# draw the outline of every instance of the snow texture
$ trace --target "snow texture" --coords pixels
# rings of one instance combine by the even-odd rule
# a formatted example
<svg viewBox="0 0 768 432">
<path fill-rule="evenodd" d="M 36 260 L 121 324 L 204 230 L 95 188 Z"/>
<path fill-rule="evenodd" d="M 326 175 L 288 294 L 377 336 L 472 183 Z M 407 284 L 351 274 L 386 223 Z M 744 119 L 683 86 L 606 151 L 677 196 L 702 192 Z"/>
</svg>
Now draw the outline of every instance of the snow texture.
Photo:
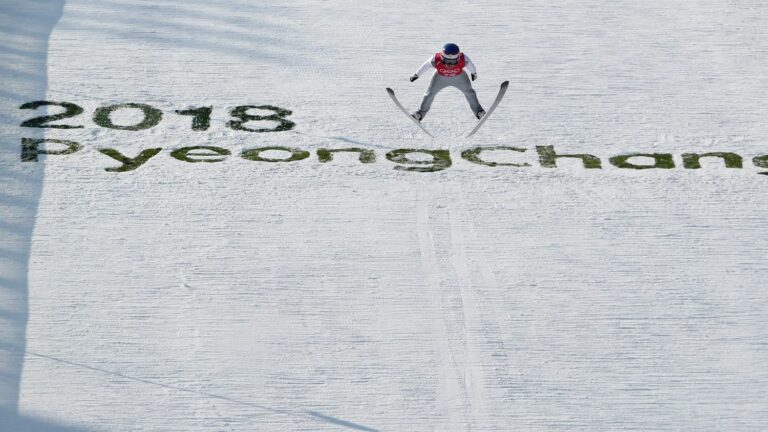
<svg viewBox="0 0 768 432">
<path fill-rule="evenodd" d="M 768 178 L 750 160 L 768 152 L 768 5 L 760 1 L 501 1 L 314 1 L 5 0 L 0 6 L 0 182 L 0 430 L 66 431 L 648 431 L 768 431 L 768 294 L 764 280 L 768 270 Z M 425 124 L 438 138 L 430 140 L 395 109 L 383 88 L 393 87 L 406 108 L 416 107 L 428 80 L 407 81 L 419 62 L 450 40 L 474 58 L 480 78 L 472 84 L 487 105 L 504 79 L 511 83 L 504 101 L 476 136 L 460 139 L 476 122 L 461 93 L 449 89 L 439 95 Z M 293 131 L 254 134 L 228 128 L 229 109 L 241 105 L 271 105 L 292 110 Z M 163 111 L 162 121 L 150 130 L 128 131 L 99 127 L 91 119 L 96 108 L 123 103 L 146 103 Z M 18 126 L 44 110 L 18 110 L 23 103 L 39 100 L 76 103 L 85 113 L 56 123 L 85 126 L 78 129 L 37 129 Z M 454 165 L 436 172 L 403 171 L 384 154 L 401 148 L 449 150 Z M 79 152 L 20 162 L 20 138 L 73 140 L 84 146 Z M 674 154 L 675 169 L 628 170 L 609 165 L 607 157 L 632 152 Z M 481 166 L 460 158 L 460 152 L 478 146 L 514 146 L 527 152 L 495 154 L 499 161 L 529 163 L 531 167 Z M 277 146 L 309 150 L 309 159 L 283 163 L 255 162 L 238 156 L 243 149 Z M 585 169 L 579 160 L 558 159 L 558 169 L 539 167 L 534 146 L 552 145 L 559 153 L 588 153 L 601 157 L 603 169 Z M 232 152 L 219 163 L 190 163 L 171 158 L 170 151 L 189 146 L 217 146 Z M 720 151 L 744 156 L 744 169 L 731 169 L 713 157 L 699 169 L 683 169 L 679 155 Z M 109 172 L 121 163 L 98 151 L 106 147 L 132 157 L 149 148 L 163 149 L 134 171 Z M 373 149 L 377 162 L 362 164 L 355 154 L 335 154 L 332 162 L 320 163 L 317 148 Z M 173 111 L 205 106 L 213 107 L 210 130 L 192 131 L 190 118 Z M 135 122 L 127 110 L 113 121 Z"/>
</svg>

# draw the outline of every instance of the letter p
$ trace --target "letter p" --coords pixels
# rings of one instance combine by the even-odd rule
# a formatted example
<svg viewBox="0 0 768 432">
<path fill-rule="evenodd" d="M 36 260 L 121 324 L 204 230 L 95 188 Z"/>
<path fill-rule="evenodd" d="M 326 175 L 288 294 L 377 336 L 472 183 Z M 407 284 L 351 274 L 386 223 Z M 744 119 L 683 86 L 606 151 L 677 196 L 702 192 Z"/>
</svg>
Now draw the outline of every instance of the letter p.
<svg viewBox="0 0 768 432">
<path fill-rule="evenodd" d="M 71 154 L 81 149 L 83 147 L 79 143 L 72 141 L 53 139 L 44 139 L 22 138 L 21 141 L 21 162 L 37 162 L 39 158 L 39 155 L 60 155 Z M 40 149 L 40 145 L 44 143 L 53 143 L 65 145 L 66 148 L 59 150 L 54 150 Z"/>
</svg>

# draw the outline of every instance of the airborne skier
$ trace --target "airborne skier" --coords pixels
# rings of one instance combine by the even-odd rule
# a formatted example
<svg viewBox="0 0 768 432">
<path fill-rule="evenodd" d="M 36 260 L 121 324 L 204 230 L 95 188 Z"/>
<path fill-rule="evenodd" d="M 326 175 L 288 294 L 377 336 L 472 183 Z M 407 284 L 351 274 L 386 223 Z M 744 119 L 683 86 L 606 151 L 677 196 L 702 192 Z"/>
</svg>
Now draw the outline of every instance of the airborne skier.
<svg viewBox="0 0 768 432">
<path fill-rule="evenodd" d="M 438 52 L 424 63 L 410 78 L 411 83 L 431 69 L 437 69 L 432 77 L 418 110 L 410 115 L 420 123 L 429 110 L 436 94 L 443 89 L 450 86 L 454 87 L 463 92 L 475 116 L 480 120 L 485 115 L 485 111 L 480 104 L 475 91 L 472 87 L 470 80 L 474 81 L 477 77 L 477 72 L 475 66 L 467 55 L 461 51 L 455 43 L 448 43 L 443 46 L 442 51 Z M 464 71 L 465 67 L 469 73 L 469 77 Z"/>
<path fill-rule="evenodd" d="M 395 91 L 391 87 L 386 88 L 387 93 L 399 110 L 405 115 L 425 133 L 431 137 L 435 138 L 424 126 L 421 121 L 429 110 L 436 94 L 446 87 L 454 87 L 462 91 L 478 121 L 474 128 L 465 136 L 468 138 L 475 134 L 494 111 L 501 101 L 505 94 L 509 85 L 509 81 L 503 81 L 495 98 L 487 113 L 480 104 L 476 93 L 469 79 L 473 81 L 477 78 L 476 68 L 467 55 L 462 52 L 456 44 L 448 43 L 443 46 L 442 51 L 438 52 L 424 63 L 410 78 L 411 83 L 432 68 L 436 70 L 424 95 L 418 110 L 410 114 L 403 106 L 395 95 Z"/>
</svg>

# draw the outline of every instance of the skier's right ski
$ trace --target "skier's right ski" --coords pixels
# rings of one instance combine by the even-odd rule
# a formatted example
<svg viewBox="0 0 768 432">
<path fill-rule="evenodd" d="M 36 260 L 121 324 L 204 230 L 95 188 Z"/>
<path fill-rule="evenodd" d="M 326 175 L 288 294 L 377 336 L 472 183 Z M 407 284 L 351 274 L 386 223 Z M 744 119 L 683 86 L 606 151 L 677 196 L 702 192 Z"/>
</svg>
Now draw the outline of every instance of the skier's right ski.
<svg viewBox="0 0 768 432">
<path fill-rule="evenodd" d="M 434 138 L 434 136 L 417 120 L 406 110 L 398 100 L 395 95 L 394 90 L 390 88 L 386 88 L 387 92 L 392 100 L 401 111 L 405 114 L 424 132 L 431 137 Z"/>
<path fill-rule="evenodd" d="M 489 109 L 483 117 L 477 124 L 474 128 L 466 137 L 471 137 L 484 123 L 493 112 L 499 104 L 504 95 L 505 94 L 509 84 L 509 81 L 504 81 L 501 85 L 498 93 L 494 101 Z"/>
</svg>

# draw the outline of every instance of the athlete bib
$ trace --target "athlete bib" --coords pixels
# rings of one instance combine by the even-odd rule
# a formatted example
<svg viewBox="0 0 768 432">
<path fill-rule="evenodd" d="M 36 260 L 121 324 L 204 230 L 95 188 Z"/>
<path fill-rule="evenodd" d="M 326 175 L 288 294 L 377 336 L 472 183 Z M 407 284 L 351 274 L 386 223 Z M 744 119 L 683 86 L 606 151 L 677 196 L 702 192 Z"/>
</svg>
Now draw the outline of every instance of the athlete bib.
<svg viewBox="0 0 768 432">
<path fill-rule="evenodd" d="M 462 73 L 466 63 L 463 52 L 459 54 L 458 62 L 454 65 L 450 66 L 444 63 L 442 53 L 438 52 L 435 56 L 435 66 L 438 74 L 442 76 L 449 77 L 453 77 L 458 75 Z"/>
</svg>

